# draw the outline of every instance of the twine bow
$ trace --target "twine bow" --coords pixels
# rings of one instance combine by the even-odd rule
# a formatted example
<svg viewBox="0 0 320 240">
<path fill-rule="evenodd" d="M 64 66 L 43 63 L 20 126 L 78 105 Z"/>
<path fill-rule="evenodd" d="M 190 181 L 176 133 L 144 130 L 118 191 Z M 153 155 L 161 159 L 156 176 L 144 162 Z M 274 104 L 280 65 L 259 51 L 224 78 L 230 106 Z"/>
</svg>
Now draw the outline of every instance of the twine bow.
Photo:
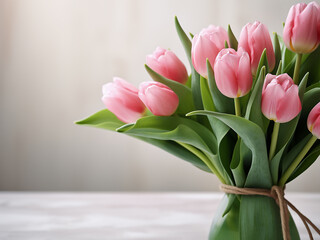
<svg viewBox="0 0 320 240">
<path fill-rule="evenodd" d="M 310 240 L 313 240 L 313 238 L 309 225 L 320 235 L 320 230 L 304 215 L 291 203 L 284 197 L 284 189 L 279 186 L 273 186 L 270 190 L 266 189 L 254 188 L 241 188 L 234 186 L 222 184 L 220 186 L 220 190 L 226 193 L 240 195 L 257 195 L 270 197 L 274 199 L 280 209 L 281 224 L 283 237 L 284 240 L 291 240 L 290 234 L 289 223 L 290 214 L 289 213 L 288 206 L 294 211 L 298 214 L 305 226 L 309 234 Z"/>
</svg>

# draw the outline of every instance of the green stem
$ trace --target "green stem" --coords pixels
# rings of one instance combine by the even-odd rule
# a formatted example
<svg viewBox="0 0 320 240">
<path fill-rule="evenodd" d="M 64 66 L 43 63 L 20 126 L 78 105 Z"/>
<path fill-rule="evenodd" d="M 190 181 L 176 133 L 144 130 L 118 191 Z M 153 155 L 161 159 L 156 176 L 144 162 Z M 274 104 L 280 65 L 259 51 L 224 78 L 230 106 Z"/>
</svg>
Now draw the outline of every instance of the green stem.
<svg viewBox="0 0 320 240">
<path fill-rule="evenodd" d="M 240 102 L 239 98 L 234 98 L 235 111 L 236 115 L 237 116 L 241 117 L 241 109 Z"/>
<path fill-rule="evenodd" d="M 274 124 L 271 140 L 269 155 L 269 161 L 271 161 L 275 154 L 276 147 L 278 138 L 279 128 L 280 127 L 280 123 L 276 122 L 274 122 Z"/>
<path fill-rule="evenodd" d="M 234 100 L 235 112 L 236 116 L 241 117 L 241 107 L 239 98 L 234 98 Z M 240 137 L 238 134 L 238 139 L 240 139 Z"/>
<path fill-rule="evenodd" d="M 302 56 L 302 54 L 298 53 L 297 52 L 297 56 L 295 65 L 293 79 L 294 83 L 298 85 L 299 83 L 299 74 L 301 62 Z"/>
<path fill-rule="evenodd" d="M 191 145 L 187 144 L 177 141 L 176 142 L 191 152 L 203 161 L 208 167 L 218 178 L 223 184 L 227 184 L 226 183 L 224 179 L 212 163 L 206 155 L 198 149 L 194 147 Z"/>
<path fill-rule="evenodd" d="M 285 172 L 283 176 L 281 178 L 279 182 L 279 186 L 283 187 L 286 183 L 286 182 L 299 164 L 303 159 L 315 142 L 316 142 L 317 138 L 314 136 L 312 136 L 310 140 L 307 143 L 299 154 L 293 162 Z"/>
</svg>

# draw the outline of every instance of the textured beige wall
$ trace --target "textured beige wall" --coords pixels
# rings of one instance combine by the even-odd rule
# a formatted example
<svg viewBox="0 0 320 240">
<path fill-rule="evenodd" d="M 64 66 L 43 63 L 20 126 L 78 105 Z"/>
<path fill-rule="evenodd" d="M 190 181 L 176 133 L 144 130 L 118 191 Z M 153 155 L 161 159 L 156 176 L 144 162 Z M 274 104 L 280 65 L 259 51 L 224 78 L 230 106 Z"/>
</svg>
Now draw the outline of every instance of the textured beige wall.
<svg viewBox="0 0 320 240">
<path fill-rule="evenodd" d="M 144 70 L 145 55 L 152 52 L 158 45 L 172 50 L 187 63 L 174 27 L 174 15 L 178 16 L 184 28 L 188 31 L 196 33 L 210 24 L 226 26 L 229 22 L 237 36 L 243 25 L 250 21 L 259 20 L 267 25 L 270 31 L 281 32 L 281 27 L 290 6 L 297 1 L 201 0 L 161 1 L 139 0 L 0 0 L 0 107 L 1 111 L 0 126 L 0 190 L 180 190 L 218 190 L 218 183 L 216 178 L 154 147 L 120 134 L 73 125 L 73 121 L 84 117 L 104 107 L 100 101 L 102 84 L 112 80 L 112 76 L 120 76 L 136 84 L 149 79 Z M 304 191 L 320 191 L 319 181 L 320 163 L 319 161 L 300 178 L 288 186 L 289 190 Z"/>
</svg>

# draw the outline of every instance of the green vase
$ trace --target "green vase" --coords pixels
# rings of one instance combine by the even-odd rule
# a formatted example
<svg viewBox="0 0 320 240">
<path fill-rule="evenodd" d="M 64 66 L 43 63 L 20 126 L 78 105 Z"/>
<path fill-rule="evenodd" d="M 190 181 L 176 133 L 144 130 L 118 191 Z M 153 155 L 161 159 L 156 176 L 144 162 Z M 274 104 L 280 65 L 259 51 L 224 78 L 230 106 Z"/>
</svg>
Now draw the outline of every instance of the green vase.
<svg viewBox="0 0 320 240">
<path fill-rule="evenodd" d="M 233 198 L 234 200 L 230 210 L 227 214 L 223 215 L 228 205 L 230 196 L 224 195 L 224 196 L 217 210 L 212 223 L 209 235 L 209 240 L 258 240 L 283 240 L 282 234 L 281 223 L 279 208 L 273 199 L 261 196 L 244 196 Z M 291 216 L 290 217 L 290 232 L 291 240 L 300 240 L 299 234 L 295 224 Z"/>
</svg>

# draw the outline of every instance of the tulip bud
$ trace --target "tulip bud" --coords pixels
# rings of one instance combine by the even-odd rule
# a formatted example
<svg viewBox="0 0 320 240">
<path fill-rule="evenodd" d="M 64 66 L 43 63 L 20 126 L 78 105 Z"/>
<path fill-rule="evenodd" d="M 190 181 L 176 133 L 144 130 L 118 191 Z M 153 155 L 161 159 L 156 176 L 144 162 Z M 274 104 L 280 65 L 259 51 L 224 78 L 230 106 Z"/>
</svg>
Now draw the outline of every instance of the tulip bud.
<svg viewBox="0 0 320 240">
<path fill-rule="evenodd" d="M 283 40 L 287 48 L 294 52 L 302 54 L 305 53 L 309 53 L 313 51 L 318 47 L 320 40 L 320 6 L 315 2 L 308 3 L 310 4 L 300 3 L 295 5 L 290 8 L 285 24 L 283 32 Z"/>
<path fill-rule="evenodd" d="M 154 115 L 159 116 L 169 116 L 173 114 L 176 110 L 179 104 L 179 99 L 177 95 L 167 86 L 161 83 L 157 82 L 153 82 L 142 82 L 139 87 L 139 97 L 141 100 Z"/>
<path fill-rule="evenodd" d="M 275 65 L 275 56 L 271 39 L 267 27 L 261 23 L 256 21 L 253 24 L 249 23 L 244 26 L 241 31 L 239 41 L 238 47 L 241 47 L 249 54 L 251 62 L 251 70 L 253 75 L 257 74 L 256 73 L 257 69 L 263 50 L 266 49 L 266 53 L 269 66 L 269 70 L 272 71 Z"/>
<path fill-rule="evenodd" d="M 261 106 L 261 110 L 265 117 L 276 122 L 280 123 L 289 122 L 298 115 L 301 110 L 301 102 L 299 97 L 299 93 L 298 86 L 294 84 L 293 80 L 291 78 L 288 74 L 282 74 L 277 76 L 271 74 L 267 74 L 265 80 L 262 91 Z"/>
<path fill-rule="evenodd" d="M 225 41 L 228 41 L 228 36 L 226 30 L 221 27 L 218 27 L 211 25 L 208 28 L 204 29 L 198 34 L 193 37 L 192 44 L 191 54 L 192 60 L 193 65 L 196 71 L 203 77 L 207 78 L 208 75 L 207 70 L 206 59 L 208 59 L 212 67 L 213 67 L 215 59 L 217 55 L 225 46 Z"/>
<path fill-rule="evenodd" d="M 307 125 L 309 130 L 316 138 L 320 139 L 320 101 L 310 112 L 307 121 Z"/>
<path fill-rule="evenodd" d="M 237 98 L 246 95 L 250 91 L 252 84 L 252 77 L 251 72 L 250 59 L 248 53 L 243 51 L 240 47 L 237 53 L 234 49 L 229 48 L 227 49 L 222 49 L 217 56 L 215 61 L 214 68 L 214 73 L 217 86 L 221 93 L 228 97 L 233 98 Z"/>
<path fill-rule="evenodd" d="M 188 78 L 188 74 L 185 66 L 180 60 L 172 51 L 163 49 L 164 48 L 157 47 L 155 51 L 154 51 L 152 55 L 147 55 L 146 60 L 147 65 L 153 70 L 164 77 L 181 83 L 184 84 L 187 82 Z"/>
<path fill-rule="evenodd" d="M 142 117 L 145 111 L 145 106 L 141 101 L 138 96 L 138 89 L 126 81 L 118 77 L 114 77 L 113 82 L 105 84 L 102 89 L 103 94 L 102 101 L 105 104 L 106 108 L 116 115 L 118 119 L 125 123 L 129 123 L 134 122 L 141 117 Z"/>
</svg>

